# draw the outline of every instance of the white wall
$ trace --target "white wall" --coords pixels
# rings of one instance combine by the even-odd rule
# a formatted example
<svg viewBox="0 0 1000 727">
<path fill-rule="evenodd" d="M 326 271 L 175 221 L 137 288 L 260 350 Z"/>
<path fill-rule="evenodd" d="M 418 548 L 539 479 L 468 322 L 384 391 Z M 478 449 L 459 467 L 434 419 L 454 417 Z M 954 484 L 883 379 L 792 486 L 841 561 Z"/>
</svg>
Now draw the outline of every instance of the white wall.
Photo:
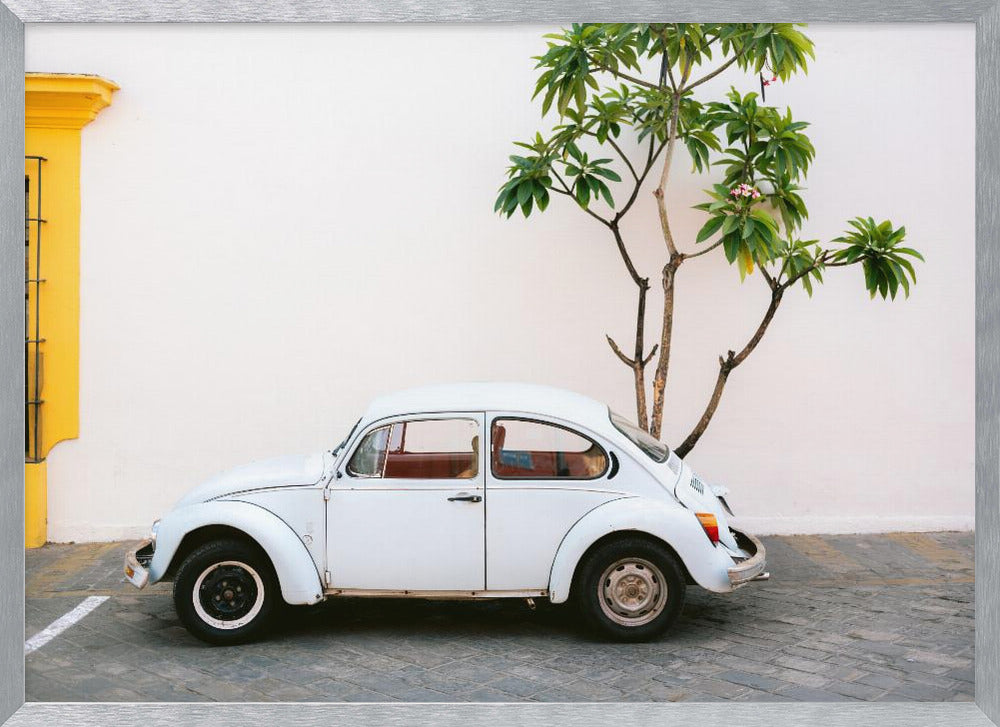
<svg viewBox="0 0 1000 727">
<path fill-rule="evenodd" d="M 634 290 L 605 231 L 559 198 L 544 216 L 502 222 L 491 210 L 511 145 L 544 125 L 530 96 L 545 26 L 56 26 L 26 28 L 28 70 L 97 73 L 121 84 L 112 106 L 83 132 L 80 438 L 57 446 L 49 457 L 49 533 L 55 541 L 137 536 L 187 489 L 215 472 L 256 457 L 328 447 L 340 439 L 372 396 L 386 390 L 446 380 L 526 380 L 579 390 L 632 414 L 631 377 L 604 343 L 605 331 L 628 343 L 634 324 Z M 833 270 L 811 301 L 799 290 L 788 296 L 760 348 L 732 376 L 717 417 L 689 460 L 705 478 L 729 484 L 742 522 L 762 532 L 818 532 L 972 527 L 974 491 L 974 30 L 972 25 L 812 25 L 817 57 L 808 75 L 769 89 L 768 100 L 809 121 L 818 154 L 808 185 L 808 236 L 829 240 L 857 213 L 906 223 L 911 243 L 928 258 L 909 301 L 869 301 L 860 270 Z M 665 433 L 676 444 L 697 420 L 715 380 L 718 354 L 744 344 L 763 312 L 768 295 L 758 274 L 740 285 L 737 272 L 718 254 L 681 268 Z M 679 152 L 669 193 L 676 234 L 687 250 L 704 217 L 691 209 L 711 180 L 690 175 L 687 154 Z M 641 270 L 654 278 L 664 256 L 651 195 L 643 193 L 625 228 Z M 718 96 L 732 84 L 750 91 L 757 81 L 733 71 L 704 86 L 702 97 Z M 659 300 L 652 298 L 648 337 L 655 341 Z"/>
</svg>

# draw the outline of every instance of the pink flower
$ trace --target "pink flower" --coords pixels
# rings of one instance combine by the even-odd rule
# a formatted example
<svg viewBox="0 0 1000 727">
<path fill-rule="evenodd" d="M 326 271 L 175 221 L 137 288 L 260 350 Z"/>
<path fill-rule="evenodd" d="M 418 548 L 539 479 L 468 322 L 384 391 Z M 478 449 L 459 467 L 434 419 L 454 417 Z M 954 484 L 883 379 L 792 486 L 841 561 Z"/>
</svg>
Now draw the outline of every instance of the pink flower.
<svg viewBox="0 0 1000 727">
<path fill-rule="evenodd" d="M 760 191 L 745 183 L 744 182 L 731 190 L 730 195 L 737 198 L 743 197 L 744 198 L 750 197 L 748 198 L 756 199 L 760 197 L 761 195 Z"/>
</svg>

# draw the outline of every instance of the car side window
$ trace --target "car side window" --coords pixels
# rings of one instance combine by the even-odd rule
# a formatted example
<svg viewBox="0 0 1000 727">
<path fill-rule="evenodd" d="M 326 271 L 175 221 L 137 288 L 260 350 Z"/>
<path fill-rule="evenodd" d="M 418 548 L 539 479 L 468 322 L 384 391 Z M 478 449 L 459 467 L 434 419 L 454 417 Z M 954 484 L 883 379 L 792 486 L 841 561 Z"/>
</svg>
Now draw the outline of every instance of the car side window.
<svg viewBox="0 0 1000 727">
<path fill-rule="evenodd" d="M 458 418 L 454 419 L 432 419 L 397 422 L 368 433 L 353 455 L 347 469 L 353 476 L 392 479 L 470 479 L 479 475 L 479 422 L 471 419 Z"/>
<path fill-rule="evenodd" d="M 391 426 L 376 428 L 367 434 L 355 451 L 347 467 L 348 474 L 359 477 L 381 477 L 385 467 L 387 448 Z"/>
<path fill-rule="evenodd" d="M 501 479 L 596 479 L 607 471 L 608 459 L 603 449 L 595 442 L 579 433 L 564 427 L 534 420 L 515 418 L 498 418 L 493 421 L 491 432 L 491 464 L 493 475 Z"/>
</svg>

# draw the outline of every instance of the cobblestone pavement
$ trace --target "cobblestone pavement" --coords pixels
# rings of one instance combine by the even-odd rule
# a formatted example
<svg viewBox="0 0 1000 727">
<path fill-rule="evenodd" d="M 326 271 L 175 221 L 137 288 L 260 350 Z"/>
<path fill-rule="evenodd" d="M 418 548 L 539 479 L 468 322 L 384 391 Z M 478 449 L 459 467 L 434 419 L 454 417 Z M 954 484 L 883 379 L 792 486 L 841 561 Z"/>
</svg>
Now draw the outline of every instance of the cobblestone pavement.
<svg viewBox="0 0 1000 727">
<path fill-rule="evenodd" d="M 51 545 L 27 552 L 26 637 L 31 637 L 91 595 L 110 595 L 95 611 L 27 657 L 26 692 L 31 701 L 398 701 L 791 701 L 970 701 L 973 696 L 973 535 L 969 533 L 896 534 L 871 536 L 805 536 L 765 538 L 772 579 L 720 597 L 692 586 L 682 617 L 672 631 L 655 643 L 633 645 L 599 642 L 581 631 L 570 608 L 541 604 L 532 612 L 523 601 L 459 602 L 343 600 L 292 610 L 268 641 L 237 647 L 207 647 L 188 635 L 175 618 L 168 583 L 138 591 L 119 581 L 124 544 Z"/>
</svg>

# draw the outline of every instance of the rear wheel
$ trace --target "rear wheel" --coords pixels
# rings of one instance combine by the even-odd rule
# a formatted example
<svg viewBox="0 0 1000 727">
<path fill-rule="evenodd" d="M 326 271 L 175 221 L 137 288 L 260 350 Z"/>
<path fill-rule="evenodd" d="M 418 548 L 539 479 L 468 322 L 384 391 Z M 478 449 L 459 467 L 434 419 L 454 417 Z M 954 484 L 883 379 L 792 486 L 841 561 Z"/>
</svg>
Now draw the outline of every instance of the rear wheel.
<svg viewBox="0 0 1000 727">
<path fill-rule="evenodd" d="M 588 554 L 579 567 L 573 588 L 577 605 L 585 621 L 600 633 L 620 641 L 645 641 L 663 633 L 675 622 L 683 606 L 686 586 L 682 568 L 677 558 L 669 548 L 655 541 L 629 536 L 602 544 Z"/>
<path fill-rule="evenodd" d="M 179 567 L 174 582 L 174 604 L 180 620 L 193 635 L 206 642 L 220 645 L 242 643 L 257 637 L 264 631 L 280 597 L 276 578 L 270 562 L 260 549 L 248 543 L 237 540 L 221 540 L 207 543 L 194 550 Z"/>
</svg>

